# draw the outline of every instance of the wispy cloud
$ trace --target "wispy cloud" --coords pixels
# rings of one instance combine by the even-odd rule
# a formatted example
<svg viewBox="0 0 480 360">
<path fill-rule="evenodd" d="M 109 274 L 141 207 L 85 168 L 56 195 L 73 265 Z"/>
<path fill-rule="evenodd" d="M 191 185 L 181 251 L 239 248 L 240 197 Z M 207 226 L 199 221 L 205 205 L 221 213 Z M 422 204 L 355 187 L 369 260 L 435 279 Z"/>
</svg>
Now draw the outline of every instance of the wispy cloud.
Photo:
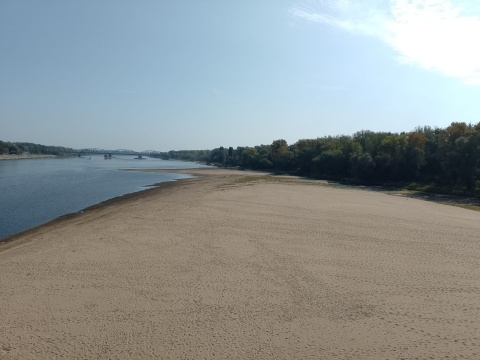
<svg viewBox="0 0 480 360">
<path fill-rule="evenodd" d="M 415 64 L 424 68 L 440 72 L 444 75 L 461 79 L 466 83 L 474 85 L 480 85 L 480 48 L 478 44 L 478 37 L 480 33 L 480 7 L 471 1 L 433 0 L 304 0 L 303 2 L 291 8 L 290 12 L 296 18 L 311 22 L 323 23 L 339 29 L 361 35 L 377 37 L 395 50 L 399 55 L 401 63 Z"/>
</svg>

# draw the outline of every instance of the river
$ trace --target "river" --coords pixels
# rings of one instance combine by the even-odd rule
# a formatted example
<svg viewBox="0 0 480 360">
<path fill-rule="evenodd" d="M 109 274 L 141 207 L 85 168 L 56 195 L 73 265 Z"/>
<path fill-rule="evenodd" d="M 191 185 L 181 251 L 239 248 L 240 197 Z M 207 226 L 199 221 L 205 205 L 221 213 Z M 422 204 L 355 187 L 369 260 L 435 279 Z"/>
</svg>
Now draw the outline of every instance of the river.
<svg viewBox="0 0 480 360">
<path fill-rule="evenodd" d="M 59 216 L 80 211 L 87 207 L 112 198 L 126 194 L 143 190 L 157 183 L 171 181 L 189 177 L 189 175 L 169 173 L 157 173 L 137 171 L 122 171 L 126 169 L 157 169 L 196 168 L 205 166 L 196 163 L 173 161 L 166 161 L 148 157 L 138 161 L 132 156 L 116 156 L 112 159 L 106 160 L 101 156 L 96 155 L 92 157 L 41 159 L 7 160 L 0 161 L 0 239 L 46 222 Z"/>
</svg>

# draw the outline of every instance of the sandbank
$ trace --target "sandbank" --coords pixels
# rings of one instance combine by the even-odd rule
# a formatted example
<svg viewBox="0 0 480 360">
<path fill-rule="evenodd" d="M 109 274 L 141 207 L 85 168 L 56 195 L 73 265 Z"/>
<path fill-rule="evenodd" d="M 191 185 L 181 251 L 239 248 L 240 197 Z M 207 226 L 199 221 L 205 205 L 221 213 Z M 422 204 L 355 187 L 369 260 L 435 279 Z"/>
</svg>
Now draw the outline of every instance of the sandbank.
<svg viewBox="0 0 480 360">
<path fill-rule="evenodd" d="M 198 177 L 164 184 L 149 190 L 114 199 L 15 236 L 0 245 L 0 359 L 307 359 L 480 359 L 480 213 L 456 207 L 378 192 L 333 187 L 323 182 L 287 177 L 273 179 L 261 173 L 219 169 L 191 169 L 183 171 Z"/>
</svg>

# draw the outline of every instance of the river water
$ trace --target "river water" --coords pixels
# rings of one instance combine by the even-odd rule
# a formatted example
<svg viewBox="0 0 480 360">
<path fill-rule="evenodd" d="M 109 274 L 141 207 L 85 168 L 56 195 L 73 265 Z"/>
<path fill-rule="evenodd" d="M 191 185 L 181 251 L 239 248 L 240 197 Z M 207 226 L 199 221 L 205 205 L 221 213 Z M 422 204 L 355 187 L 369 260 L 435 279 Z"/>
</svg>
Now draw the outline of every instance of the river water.
<svg viewBox="0 0 480 360">
<path fill-rule="evenodd" d="M 136 171 L 122 171 L 126 169 L 157 169 L 196 168 L 205 166 L 195 163 L 172 161 L 167 161 L 151 158 L 137 160 L 132 156 L 117 156 L 113 159 L 104 160 L 103 156 L 96 155 L 91 157 L 75 158 L 8 160 L 0 161 L 0 239 L 43 223 L 65 214 L 77 212 L 91 205 L 122 195 L 143 190 L 157 183 L 176 180 L 189 177 L 189 175 L 169 173 L 156 173 Z"/>
</svg>

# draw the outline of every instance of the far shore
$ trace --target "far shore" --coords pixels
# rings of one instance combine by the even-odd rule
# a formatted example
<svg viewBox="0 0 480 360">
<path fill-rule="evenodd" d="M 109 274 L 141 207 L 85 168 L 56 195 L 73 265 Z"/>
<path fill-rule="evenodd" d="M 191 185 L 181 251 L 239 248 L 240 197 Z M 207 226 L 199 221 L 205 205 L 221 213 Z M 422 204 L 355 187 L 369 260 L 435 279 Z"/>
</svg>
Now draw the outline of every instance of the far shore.
<svg viewBox="0 0 480 360">
<path fill-rule="evenodd" d="M 38 154 L 40 155 L 32 154 L 27 155 L 23 154 L 16 155 L 12 154 L 3 154 L 1 155 L 0 156 L 0 160 L 12 160 L 31 159 L 51 158 L 55 158 L 59 157 L 55 155 L 50 155 Z"/>
<path fill-rule="evenodd" d="M 382 360 L 387 358 L 424 359 L 479 358 L 480 309 L 478 299 L 480 272 L 480 213 L 464 209 L 383 192 L 335 186 L 327 182 L 249 171 L 222 169 L 161 170 L 188 173 L 198 177 L 161 184 L 155 188 L 113 199 L 14 236 L 0 246 L 0 359 L 44 359 L 48 358 L 183 359 L 335 359 Z"/>
</svg>

